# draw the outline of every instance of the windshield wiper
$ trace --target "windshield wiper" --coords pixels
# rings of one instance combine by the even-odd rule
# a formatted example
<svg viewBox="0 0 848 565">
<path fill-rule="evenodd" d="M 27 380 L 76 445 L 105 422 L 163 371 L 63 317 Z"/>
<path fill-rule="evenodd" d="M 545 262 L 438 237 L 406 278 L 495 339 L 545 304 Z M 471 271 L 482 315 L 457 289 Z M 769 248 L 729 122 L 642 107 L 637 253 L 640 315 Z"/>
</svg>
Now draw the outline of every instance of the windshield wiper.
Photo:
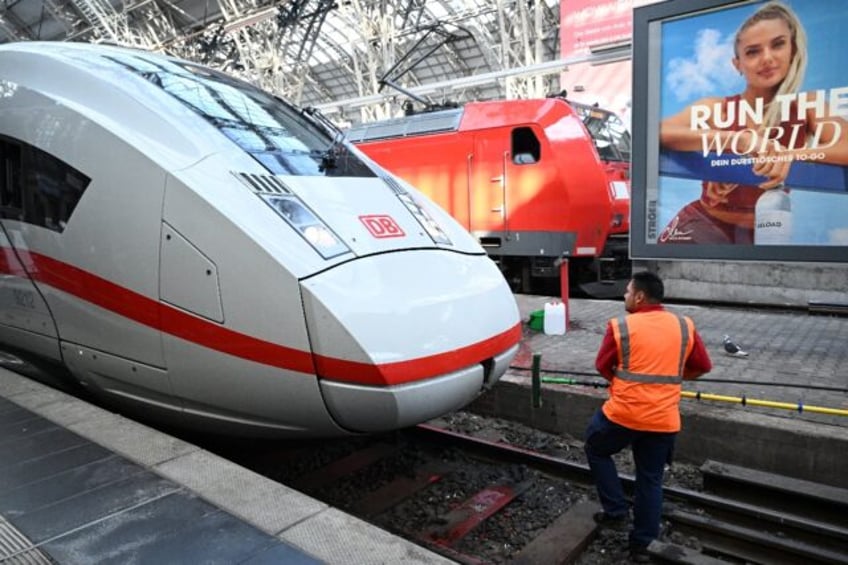
<svg viewBox="0 0 848 565">
<path fill-rule="evenodd" d="M 344 133 L 339 133 L 334 138 L 329 147 L 322 153 L 319 168 L 319 172 L 325 172 L 338 167 L 337 162 L 340 152 L 341 147 L 343 147 L 344 137 Z"/>
<path fill-rule="evenodd" d="M 332 136 L 332 141 L 326 150 L 322 152 L 319 167 L 319 172 L 326 172 L 337 167 L 337 162 L 341 147 L 343 147 L 345 139 L 345 133 L 319 110 L 311 105 L 302 109 L 301 112 L 311 120 L 321 126 L 328 134 Z"/>
</svg>

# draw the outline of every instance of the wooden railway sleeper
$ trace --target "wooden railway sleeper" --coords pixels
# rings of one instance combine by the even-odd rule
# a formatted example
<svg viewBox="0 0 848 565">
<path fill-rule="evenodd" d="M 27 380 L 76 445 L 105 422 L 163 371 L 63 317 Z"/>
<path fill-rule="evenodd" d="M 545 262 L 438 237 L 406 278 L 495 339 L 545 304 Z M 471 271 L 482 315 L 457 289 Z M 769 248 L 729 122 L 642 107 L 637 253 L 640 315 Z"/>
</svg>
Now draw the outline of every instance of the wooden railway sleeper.
<svg viewBox="0 0 848 565">
<path fill-rule="evenodd" d="M 675 528 L 698 537 L 705 548 L 721 553 L 740 557 L 758 563 L 794 565 L 798 563 L 817 563 L 838 565 L 846 563 L 846 553 L 800 541 L 785 538 L 766 532 L 741 526 L 680 510 L 673 510 L 665 516 L 673 523 Z"/>
</svg>

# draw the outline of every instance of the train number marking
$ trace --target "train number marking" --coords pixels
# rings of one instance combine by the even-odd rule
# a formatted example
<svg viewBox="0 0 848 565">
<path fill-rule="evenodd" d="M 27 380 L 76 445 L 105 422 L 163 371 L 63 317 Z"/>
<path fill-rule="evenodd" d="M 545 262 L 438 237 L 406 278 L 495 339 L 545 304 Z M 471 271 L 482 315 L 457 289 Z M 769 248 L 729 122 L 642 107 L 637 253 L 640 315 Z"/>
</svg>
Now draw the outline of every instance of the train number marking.
<svg viewBox="0 0 848 565">
<path fill-rule="evenodd" d="M 359 218 L 371 235 L 376 238 L 381 238 L 404 237 L 405 233 L 393 218 L 387 215 L 364 215 Z"/>
<path fill-rule="evenodd" d="M 35 307 L 35 303 L 34 294 L 32 291 L 16 289 L 13 289 L 13 297 L 15 302 L 18 306 L 31 309 Z"/>
</svg>

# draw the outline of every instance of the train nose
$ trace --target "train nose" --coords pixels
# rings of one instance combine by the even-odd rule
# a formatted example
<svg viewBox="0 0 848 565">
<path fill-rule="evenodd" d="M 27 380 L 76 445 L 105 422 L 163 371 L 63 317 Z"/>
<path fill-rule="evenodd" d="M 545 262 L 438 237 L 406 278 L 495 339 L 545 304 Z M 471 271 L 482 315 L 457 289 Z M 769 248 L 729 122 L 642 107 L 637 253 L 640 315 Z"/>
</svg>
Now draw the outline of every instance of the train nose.
<svg viewBox="0 0 848 565">
<path fill-rule="evenodd" d="M 375 432 L 413 425 L 462 407 L 502 376 L 517 350 L 521 334 L 517 305 L 497 267 L 485 256 L 473 256 L 436 250 L 416 250 L 368 256 L 338 266 L 301 282 L 305 315 L 322 394 L 329 411 L 339 425 L 356 432 Z"/>
</svg>

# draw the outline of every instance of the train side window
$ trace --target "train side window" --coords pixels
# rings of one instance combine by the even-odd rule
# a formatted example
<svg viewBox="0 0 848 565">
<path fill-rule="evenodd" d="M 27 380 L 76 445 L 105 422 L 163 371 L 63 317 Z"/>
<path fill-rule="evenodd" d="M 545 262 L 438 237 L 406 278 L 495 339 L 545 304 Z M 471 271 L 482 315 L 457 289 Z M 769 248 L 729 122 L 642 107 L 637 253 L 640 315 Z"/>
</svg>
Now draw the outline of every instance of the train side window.
<svg viewBox="0 0 848 565">
<path fill-rule="evenodd" d="M 602 161 L 614 161 L 619 160 L 616 152 L 610 141 L 602 139 L 595 139 L 595 145 L 598 152 L 599 156 Z"/>
<path fill-rule="evenodd" d="M 0 217 L 18 220 L 22 219 L 22 194 L 21 171 L 21 151 L 19 145 L 0 139 Z"/>
<path fill-rule="evenodd" d="M 57 158 L 33 146 L 23 145 L 21 158 L 22 164 L 21 187 L 24 221 L 59 232 L 63 231 L 67 222 L 91 180 L 79 171 Z"/>
<path fill-rule="evenodd" d="M 531 128 L 527 127 L 520 127 L 512 130 L 511 137 L 511 153 L 513 156 L 513 162 L 519 165 L 532 164 L 540 161 L 540 142 Z"/>
</svg>

